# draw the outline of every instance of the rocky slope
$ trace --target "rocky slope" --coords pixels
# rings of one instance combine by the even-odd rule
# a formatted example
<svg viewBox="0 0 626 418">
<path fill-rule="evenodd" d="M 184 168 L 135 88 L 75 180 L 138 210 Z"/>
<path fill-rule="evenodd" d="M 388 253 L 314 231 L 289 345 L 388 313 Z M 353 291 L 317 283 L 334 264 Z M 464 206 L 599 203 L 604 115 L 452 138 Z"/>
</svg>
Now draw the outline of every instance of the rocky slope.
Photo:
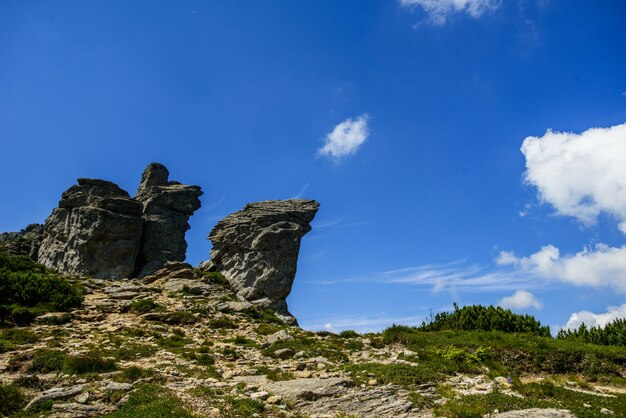
<svg viewBox="0 0 626 418">
<path fill-rule="evenodd" d="M 439 383 L 434 376 L 408 384 L 388 382 L 385 373 L 378 371 L 355 373 L 355 367 L 375 365 L 390 369 L 400 367 L 417 371 L 421 366 L 419 356 L 402 344 L 382 345 L 376 335 L 312 333 L 285 324 L 273 315 L 238 297 L 221 274 L 200 272 L 185 263 L 175 262 L 143 280 L 122 280 L 113 282 L 91 278 L 83 282 L 85 297 L 82 307 L 69 313 L 48 314 L 38 319 L 36 325 L 19 330 L 21 344 L 0 355 L 0 383 L 19 385 L 26 394 L 23 416 L 85 417 L 105 415 L 129 417 L 137 416 L 280 417 L 435 417 L 433 408 L 458 396 L 520 396 L 505 377 L 489 377 L 485 374 L 454 374 Z M 574 417 L 572 413 L 561 408 L 536 408 L 521 411 L 489 414 L 495 417 Z M 609 388 L 581 388 L 574 381 L 569 388 L 597 398 L 623 396 Z M 612 411 L 606 408 L 604 413 L 624 416 L 624 411 Z"/>
</svg>

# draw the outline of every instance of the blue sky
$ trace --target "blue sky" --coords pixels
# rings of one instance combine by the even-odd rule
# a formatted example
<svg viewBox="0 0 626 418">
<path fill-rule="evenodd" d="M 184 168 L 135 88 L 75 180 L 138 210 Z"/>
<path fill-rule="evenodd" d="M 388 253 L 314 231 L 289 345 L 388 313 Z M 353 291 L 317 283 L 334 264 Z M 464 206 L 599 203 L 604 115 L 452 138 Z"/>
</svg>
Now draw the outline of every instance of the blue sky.
<svg viewBox="0 0 626 418">
<path fill-rule="evenodd" d="M 554 326 L 599 323 L 626 314 L 626 58 L 626 7 L 621 1 L 463 0 L 153 2 L 4 1 L 0 5 L 0 214 L 0 231 L 17 230 L 32 222 L 43 222 L 64 191 L 80 176 L 112 180 L 133 194 L 145 165 L 155 160 L 169 167 L 172 179 L 203 186 L 203 206 L 190 221 L 188 261 L 196 264 L 209 258 L 208 232 L 220 218 L 252 201 L 302 196 L 322 202 L 312 230 L 303 240 L 297 277 L 288 303 L 304 328 L 379 330 L 392 323 L 417 324 L 428 315 L 457 304 L 503 304 Z"/>
</svg>

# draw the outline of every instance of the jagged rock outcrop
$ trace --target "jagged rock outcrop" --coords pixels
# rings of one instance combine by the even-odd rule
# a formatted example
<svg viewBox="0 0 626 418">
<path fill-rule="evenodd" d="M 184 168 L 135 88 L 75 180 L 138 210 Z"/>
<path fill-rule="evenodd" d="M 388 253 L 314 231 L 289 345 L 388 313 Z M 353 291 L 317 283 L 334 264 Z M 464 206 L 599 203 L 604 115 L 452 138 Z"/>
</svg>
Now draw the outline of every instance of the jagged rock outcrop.
<svg viewBox="0 0 626 418">
<path fill-rule="evenodd" d="M 145 170 L 135 199 L 115 184 L 107 181 L 94 179 L 78 179 L 78 184 L 64 192 L 58 206 L 45 222 L 42 241 L 38 254 L 38 262 L 64 273 L 89 276 L 101 279 L 118 279 L 123 277 L 144 276 L 155 272 L 168 261 L 184 261 L 186 246 L 184 235 L 189 228 L 188 219 L 200 206 L 199 197 L 202 193 L 198 186 L 189 186 L 168 180 L 169 173 L 162 164 L 152 163 Z"/>
<path fill-rule="evenodd" d="M 10 232 L 0 233 L 0 250 L 3 250 L 12 255 L 26 256 L 36 261 L 43 233 L 43 225 L 39 224 L 31 224 L 18 232 Z"/>
<path fill-rule="evenodd" d="M 130 198 L 129 194 L 111 182 L 94 179 L 79 178 L 76 184 L 63 193 L 59 205 L 46 220 L 44 228 L 43 239 L 39 250 L 38 261 L 46 266 L 64 273 L 89 276 L 104 279 L 116 279 L 132 275 L 140 248 L 142 231 L 142 204 Z"/>
<path fill-rule="evenodd" d="M 202 192 L 199 186 L 184 185 L 174 181 L 168 181 L 169 173 L 166 167 L 157 163 L 151 163 L 145 170 L 138 190 L 135 199 L 143 204 L 143 217 L 144 225 L 141 248 L 138 261 L 140 268 L 136 274 L 140 277 L 144 277 L 157 271 L 168 261 L 184 261 L 187 245 L 185 238 L 185 233 L 190 227 L 187 219 L 201 206 L 199 198 Z"/>
<path fill-rule="evenodd" d="M 298 255 L 302 236 L 311 230 L 310 224 L 319 208 L 319 203 L 313 200 L 293 199 L 282 201 L 274 200 L 247 204 L 243 210 L 234 213 L 221 220 L 212 230 L 209 237 L 213 244 L 210 262 L 204 263 L 203 268 L 222 272 L 239 294 L 252 303 L 273 309 L 282 316 L 290 317 L 285 300 L 291 290 L 296 271 Z"/>
</svg>

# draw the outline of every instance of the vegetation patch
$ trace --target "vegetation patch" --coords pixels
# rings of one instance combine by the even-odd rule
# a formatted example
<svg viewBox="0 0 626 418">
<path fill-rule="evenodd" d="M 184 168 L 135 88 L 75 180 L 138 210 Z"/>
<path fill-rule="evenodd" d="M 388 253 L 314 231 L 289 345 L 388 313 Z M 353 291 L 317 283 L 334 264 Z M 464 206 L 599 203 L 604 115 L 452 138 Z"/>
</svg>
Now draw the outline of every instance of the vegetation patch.
<svg viewBox="0 0 626 418">
<path fill-rule="evenodd" d="M 151 418 L 155 417 L 164 418 L 192 418 L 196 416 L 187 410 L 183 402 L 170 390 L 164 387 L 154 384 L 140 384 L 135 391 L 131 393 L 128 401 L 118 410 L 105 416 L 111 418 Z"/>
<path fill-rule="evenodd" d="M 0 416 L 8 416 L 22 409 L 25 404 L 25 398 L 20 389 L 13 385 L 0 385 Z"/>
<path fill-rule="evenodd" d="M 47 312 L 58 311 L 67 311 L 80 305 L 82 301 L 82 296 L 77 286 L 24 256 L 10 256 L 5 253 L 0 252 L 0 326 L 22 326 L 30 324 L 37 316 Z"/>
<path fill-rule="evenodd" d="M 17 346 L 27 344 L 32 344 L 38 341 L 39 337 L 28 329 L 18 328 L 10 328 L 8 329 L 3 329 L 0 333 L 0 353 L 12 350 L 15 350 Z"/>
<path fill-rule="evenodd" d="M 426 383 L 430 383 L 443 380 L 446 376 L 443 369 L 442 371 L 427 364 L 416 366 L 405 364 L 362 363 L 364 364 L 352 364 L 345 366 L 345 370 L 350 373 L 353 381 L 358 384 L 366 383 L 369 379 L 374 378 L 380 383 L 386 384 L 390 383 L 400 385 L 409 388 L 412 386 Z"/>
<path fill-rule="evenodd" d="M 159 312 L 164 310 L 165 308 L 155 302 L 151 299 L 142 299 L 140 300 L 136 300 L 132 302 L 125 307 L 123 311 L 133 313 L 139 315 L 152 312 Z"/>
<path fill-rule="evenodd" d="M 261 374 L 266 376 L 269 380 L 276 381 L 281 381 L 292 380 L 296 377 L 290 372 L 281 370 L 280 368 L 272 368 L 265 366 L 261 366 L 256 369 L 256 374 Z"/>
</svg>

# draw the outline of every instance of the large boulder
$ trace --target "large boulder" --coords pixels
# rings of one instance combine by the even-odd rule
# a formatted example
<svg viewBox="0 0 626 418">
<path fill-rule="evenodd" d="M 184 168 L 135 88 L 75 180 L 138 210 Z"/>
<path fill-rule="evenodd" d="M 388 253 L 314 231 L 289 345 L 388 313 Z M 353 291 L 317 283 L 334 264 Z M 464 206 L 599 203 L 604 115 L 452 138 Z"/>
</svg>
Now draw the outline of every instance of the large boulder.
<svg viewBox="0 0 626 418">
<path fill-rule="evenodd" d="M 141 248 L 138 260 L 138 277 L 144 277 L 152 274 L 161 268 L 167 261 L 184 261 L 187 247 L 185 239 L 185 233 L 190 227 L 187 219 L 201 206 L 199 197 L 203 194 L 199 186 L 183 185 L 175 181 L 168 181 L 169 173 L 166 167 L 157 163 L 152 163 L 145 169 L 135 200 L 142 202 L 144 227 Z"/>
<path fill-rule="evenodd" d="M 311 230 L 310 224 L 319 208 L 319 203 L 313 200 L 291 199 L 282 201 L 274 200 L 247 204 L 244 209 L 234 213 L 219 221 L 210 233 L 209 238 L 212 242 L 211 260 L 203 265 L 204 269 L 222 272 L 239 294 L 252 303 L 275 310 L 280 315 L 290 317 L 285 300 L 290 293 L 296 272 L 298 255 L 302 236 Z"/>
<path fill-rule="evenodd" d="M 129 197 L 128 193 L 113 183 L 101 180 L 80 178 L 78 183 L 63 193 L 62 198 L 45 223 L 43 237 L 39 251 L 38 261 L 46 266 L 65 273 L 89 276 L 102 279 L 112 279 L 132 276 L 135 269 L 135 264 L 141 243 L 142 227 L 142 205 Z"/>
<path fill-rule="evenodd" d="M 64 192 L 58 206 L 45 222 L 42 240 L 38 255 L 38 262 L 64 273 L 89 276 L 102 279 L 113 279 L 125 277 L 146 276 L 158 270 L 168 261 L 184 261 L 187 246 L 184 236 L 189 227 L 188 218 L 201 206 L 198 198 L 202 193 L 198 186 L 188 186 L 168 180 L 169 173 L 163 165 L 152 162 L 144 171 L 139 189 L 134 199 L 126 192 L 113 183 L 95 179 L 78 179 L 78 184 Z"/>
</svg>

